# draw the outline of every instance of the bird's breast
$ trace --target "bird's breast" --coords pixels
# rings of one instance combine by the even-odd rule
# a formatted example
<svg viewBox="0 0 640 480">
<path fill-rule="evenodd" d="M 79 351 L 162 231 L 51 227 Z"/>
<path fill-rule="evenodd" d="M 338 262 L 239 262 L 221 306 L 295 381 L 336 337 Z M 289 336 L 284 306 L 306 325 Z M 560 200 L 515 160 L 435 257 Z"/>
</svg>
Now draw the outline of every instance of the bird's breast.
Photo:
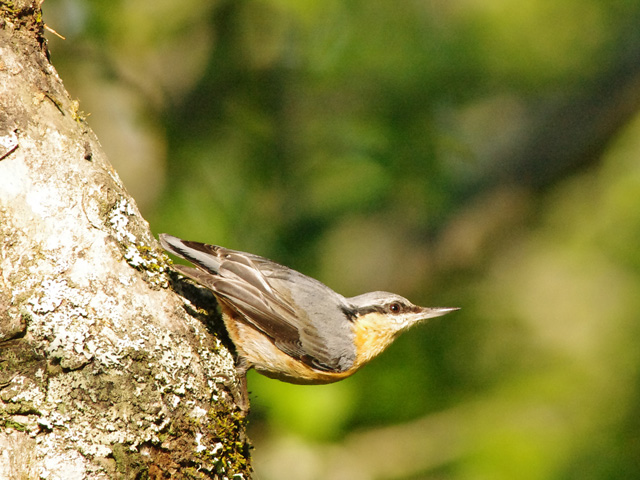
<svg viewBox="0 0 640 480">
<path fill-rule="evenodd" d="M 372 312 L 355 319 L 353 326 L 354 334 L 354 340 L 356 348 L 356 355 L 355 368 L 357 369 L 374 358 L 387 348 L 393 341 L 396 337 L 397 331 L 389 326 L 389 321 L 386 316 L 378 312 Z"/>
</svg>

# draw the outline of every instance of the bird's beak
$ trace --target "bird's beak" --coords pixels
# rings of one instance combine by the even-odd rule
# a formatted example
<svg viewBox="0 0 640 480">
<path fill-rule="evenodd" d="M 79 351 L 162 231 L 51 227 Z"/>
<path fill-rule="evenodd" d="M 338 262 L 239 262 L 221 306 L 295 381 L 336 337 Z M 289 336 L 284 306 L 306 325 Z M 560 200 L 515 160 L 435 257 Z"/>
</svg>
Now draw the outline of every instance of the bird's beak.
<svg viewBox="0 0 640 480">
<path fill-rule="evenodd" d="M 459 310 L 459 308 L 446 308 L 438 307 L 434 308 L 426 307 L 416 307 L 413 312 L 405 314 L 402 320 L 402 324 L 398 329 L 398 333 L 412 327 L 413 326 L 432 318 L 441 316 L 453 311 Z"/>
<path fill-rule="evenodd" d="M 428 307 L 424 307 L 420 312 L 420 317 L 424 320 L 441 316 L 451 312 L 459 310 L 461 308 L 453 307 L 438 307 L 432 308 Z"/>
</svg>

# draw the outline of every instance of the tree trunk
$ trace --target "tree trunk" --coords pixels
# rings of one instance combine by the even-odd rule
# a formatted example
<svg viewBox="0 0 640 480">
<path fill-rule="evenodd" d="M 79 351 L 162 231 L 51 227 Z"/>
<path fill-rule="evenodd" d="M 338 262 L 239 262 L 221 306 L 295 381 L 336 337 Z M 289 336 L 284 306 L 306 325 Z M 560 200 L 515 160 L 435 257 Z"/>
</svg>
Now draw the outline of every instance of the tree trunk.
<svg viewBox="0 0 640 480">
<path fill-rule="evenodd" d="M 38 1 L 0 2 L 0 479 L 163 478 L 248 478 L 250 471 L 243 419 L 234 403 L 230 388 L 236 378 L 232 357 L 211 329 L 210 317 L 202 312 L 215 310 L 213 297 L 199 288 L 179 282 L 190 301 L 171 291 L 166 258 L 84 120 L 77 103 L 70 99 L 48 57 Z"/>
</svg>

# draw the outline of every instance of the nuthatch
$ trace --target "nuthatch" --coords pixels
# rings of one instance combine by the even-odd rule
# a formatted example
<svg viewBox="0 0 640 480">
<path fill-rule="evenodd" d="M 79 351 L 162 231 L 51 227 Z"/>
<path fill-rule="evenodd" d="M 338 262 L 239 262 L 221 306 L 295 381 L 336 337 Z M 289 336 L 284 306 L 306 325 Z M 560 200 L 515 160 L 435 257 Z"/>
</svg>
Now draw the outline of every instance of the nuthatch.
<svg viewBox="0 0 640 480">
<path fill-rule="evenodd" d="M 401 296 L 385 292 L 371 292 L 349 298 L 345 298 L 317 280 L 262 257 L 217 246 L 184 240 L 165 234 L 159 234 L 160 242 L 166 250 L 195 264 L 197 268 L 175 264 L 174 269 L 211 290 L 218 300 L 226 329 L 237 350 L 237 369 L 242 382 L 240 405 L 246 412 L 248 405 L 245 374 L 252 367 L 265 376 L 296 384 L 327 384 L 348 377 L 388 347 L 399 334 L 421 321 L 448 313 L 458 308 L 428 308 L 416 306 Z"/>
</svg>

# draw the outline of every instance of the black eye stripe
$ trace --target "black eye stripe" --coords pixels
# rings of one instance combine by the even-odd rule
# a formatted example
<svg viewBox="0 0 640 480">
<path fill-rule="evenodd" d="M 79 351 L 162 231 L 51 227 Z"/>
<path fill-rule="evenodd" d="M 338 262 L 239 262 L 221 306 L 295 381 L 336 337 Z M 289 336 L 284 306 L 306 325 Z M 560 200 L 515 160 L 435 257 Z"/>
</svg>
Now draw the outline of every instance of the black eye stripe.
<svg viewBox="0 0 640 480">
<path fill-rule="evenodd" d="M 390 303 L 382 305 L 371 305 L 358 308 L 353 311 L 354 318 L 357 316 L 362 316 L 372 312 L 377 312 L 383 314 L 394 314 L 405 313 L 411 311 L 415 308 L 418 308 L 411 305 L 406 305 L 398 301 L 395 301 Z M 346 311 L 344 315 L 348 315 Z"/>
</svg>

